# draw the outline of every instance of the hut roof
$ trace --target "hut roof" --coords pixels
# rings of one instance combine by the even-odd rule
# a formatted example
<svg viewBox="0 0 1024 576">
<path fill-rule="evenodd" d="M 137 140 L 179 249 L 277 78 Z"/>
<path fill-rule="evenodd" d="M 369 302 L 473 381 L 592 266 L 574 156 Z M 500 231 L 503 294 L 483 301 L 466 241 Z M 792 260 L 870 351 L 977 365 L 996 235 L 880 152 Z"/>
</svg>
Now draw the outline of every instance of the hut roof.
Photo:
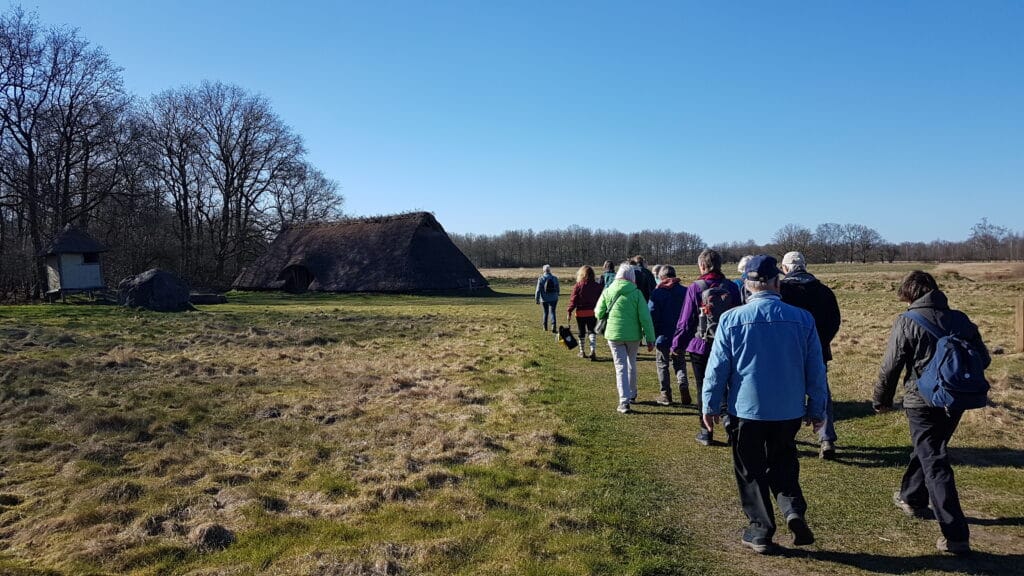
<svg viewBox="0 0 1024 576">
<path fill-rule="evenodd" d="M 109 250 L 90 236 L 82 229 L 73 227 L 69 225 L 55 237 L 48 247 L 43 252 L 43 256 L 46 256 L 65 253 L 99 253 Z"/>
<path fill-rule="evenodd" d="M 265 253 L 236 278 L 233 288 L 245 290 L 267 290 L 288 289 L 287 284 L 298 269 L 309 290 L 332 292 L 407 292 L 461 290 L 486 286 L 486 282 L 474 265 L 456 246 L 431 213 L 415 212 L 405 214 L 322 223 L 294 225 L 281 232 Z"/>
</svg>

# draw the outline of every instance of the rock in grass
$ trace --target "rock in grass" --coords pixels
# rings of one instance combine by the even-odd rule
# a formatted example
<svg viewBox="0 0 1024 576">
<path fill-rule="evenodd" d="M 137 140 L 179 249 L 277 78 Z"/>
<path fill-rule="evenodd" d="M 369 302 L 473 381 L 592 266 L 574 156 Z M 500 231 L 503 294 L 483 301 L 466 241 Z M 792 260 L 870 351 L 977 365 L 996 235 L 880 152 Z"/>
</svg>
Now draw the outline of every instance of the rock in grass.
<svg viewBox="0 0 1024 576">
<path fill-rule="evenodd" d="M 173 312 L 191 310 L 189 287 L 186 282 L 173 273 L 158 269 L 151 269 L 137 276 L 126 278 L 118 284 L 119 302 L 123 305 L 130 307 L 139 307 L 151 310 L 165 312 Z"/>
<path fill-rule="evenodd" d="M 188 535 L 188 539 L 191 544 L 201 550 L 205 551 L 225 549 L 235 541 L 235 537 L 232 531 L 219 524 L 213 523 L 204 523 L 193 528 Z"/>
</svg>

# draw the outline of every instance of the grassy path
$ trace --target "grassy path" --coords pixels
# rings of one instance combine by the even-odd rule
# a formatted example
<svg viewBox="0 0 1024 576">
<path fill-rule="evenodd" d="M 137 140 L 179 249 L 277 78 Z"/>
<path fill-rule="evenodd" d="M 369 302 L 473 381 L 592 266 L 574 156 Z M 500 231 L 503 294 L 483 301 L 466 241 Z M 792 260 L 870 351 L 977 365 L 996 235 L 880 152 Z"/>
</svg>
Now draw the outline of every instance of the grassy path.
<svg viewBox="0 0 1024 576">
<path fill-rule="evenodd" d="M 652 354 L 640 353 L 639 404 L 632 415 L 617 415 L 613 369 L 605 343 L 599 341 L 599 362 L 584 361 L 559 346 L 537 326 L 531 336 L 548 382 L 541 397 L 574 429 L 579 440 L 567 449 L 581 473 L 599 478 L 598 506 L 626 540 L 612 544 L 623 555 L 626 573 L 805 574 L 1024 574 L 1024 543 L 1019 446 L 979 446 L 970 437 L 971 424 L 966 424 L 956 437 L 956 471 L 965 508 L 971 518 L 975 554 L 967 560 L 939 554 L 933 547 L 939 532 L 935 523 L 906 519 L 890 502 L 909 454 L 905 419 L 901 414 L 872 415 L 866 402 L 875 360 L 871 355 L 839 357 L 830 369 L 839 417 L 840 453 L 837 461 L 827 462 L 817 459 L 817 444 L 808 428 L 798 435 L 802 469 L 801 481 L 809 503 L 808 519 L 819 540 L 815 545 L 796 550 L 783 524 L 775 538 L 785 549 L 773 557 L 758 557 L 738 543 L 746 521 L 738 502 L 728 446 L 701 447 L 693 440 L 698 422 L 694 406 L 660 407 L 653 402 L 658 390 Z M 516 307 L 522 320 L 536 326 L 537 309 L 530 301 L 526 308 Z"/>
</svg>

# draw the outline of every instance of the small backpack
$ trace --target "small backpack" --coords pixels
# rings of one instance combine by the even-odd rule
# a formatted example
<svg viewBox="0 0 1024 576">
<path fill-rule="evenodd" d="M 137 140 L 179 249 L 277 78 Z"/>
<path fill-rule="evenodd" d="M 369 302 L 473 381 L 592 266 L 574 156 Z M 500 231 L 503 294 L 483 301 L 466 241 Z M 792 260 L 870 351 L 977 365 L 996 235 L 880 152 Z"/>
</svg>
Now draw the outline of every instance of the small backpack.
<svg viewBox="0 0 1024 576">
<path fill-rule="evenodd" d="M 696 336 L 710 343 L 714 339 L 720 317 L 725 311 L 735 306 L 732 295 L 722 281 L 712 284 L 704 280 L 698 280 L 698 284 L 701 289 L 700 297 L 701 301 Z"/>
<path fill-rule="evenodd" d="M 543 292 L 549 294 L 558 292 L 557 284 L 555 279 L 553 275 L 549 275 L 545 277 L 542 287 Z"/>
<path fill-rule="evenodd" d="M 917 379 L 918 391 L 928 405 L 948 410 L 963 410 L 980 408 L 987 405 L 987 394 L 989 386 L 984 374 L 984 362 L 981 355 L 968 341 L 953 333 L 945 334 L 917 311 L 912 310 L 903 314 L 937 339 L 934 355 L 928 362 Z"/>
</svg>

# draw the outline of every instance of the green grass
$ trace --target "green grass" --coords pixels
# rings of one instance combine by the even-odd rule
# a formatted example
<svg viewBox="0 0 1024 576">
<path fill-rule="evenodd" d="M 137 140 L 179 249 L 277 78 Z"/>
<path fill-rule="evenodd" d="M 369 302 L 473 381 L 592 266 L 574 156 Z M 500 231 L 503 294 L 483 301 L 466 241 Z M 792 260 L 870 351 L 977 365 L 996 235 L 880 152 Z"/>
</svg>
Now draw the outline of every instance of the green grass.
<svg viewBox="0 0 1024 576">
<path fill-rule="evenodd" d="M 906 423 L 900 414 L 872 415 L 866 403 L 892 320 L 900 309 L 890 290 L 907 265 L 835 265 L 818 274 L 837 289 L 845 317 L 830 375 L 839 415 L 840 460 L 819 462 L 809 432 L 801 432 L 802 479 L 818 544 L 771 558 L 754 557 L 738 544 L 743 523 L 727 448 L 696 446 L 694 408 L 640 403 L 634 416 L 617 415 L 612 363 L 582 361 L 541 332 L 532 295 L 533 271 L 506 273 L 493 297 L 231 294 L 229 304 L 183 314 L 162 314 L 80 305 L 0 307 L 0 574 L 375 573 L 446 574 L 950 574 L 1022 574 L 1024 499 L 1020 486 L 1024 357 L 998 354 L 991 370 L 993 407 L 966 416 L 951 451 L 977 554 L 969 562 L 935 554 L 936 525 L 902 518 L 889 501 L 909 454 Z M 971 313 L 991 346 L 1011 346 L 1012 303 L 1021 286 L 1014 280 L 971 280 L 967 274 L 940 279 L 955 305 Z M 189 543 L 190 530 L 209 521 L 228 527 L 237 539 L 224 550 L 202 550 Z M 653 400 L 657 390 L 651 355 L 641 354 L 641 400 Z"/>
</svg>

